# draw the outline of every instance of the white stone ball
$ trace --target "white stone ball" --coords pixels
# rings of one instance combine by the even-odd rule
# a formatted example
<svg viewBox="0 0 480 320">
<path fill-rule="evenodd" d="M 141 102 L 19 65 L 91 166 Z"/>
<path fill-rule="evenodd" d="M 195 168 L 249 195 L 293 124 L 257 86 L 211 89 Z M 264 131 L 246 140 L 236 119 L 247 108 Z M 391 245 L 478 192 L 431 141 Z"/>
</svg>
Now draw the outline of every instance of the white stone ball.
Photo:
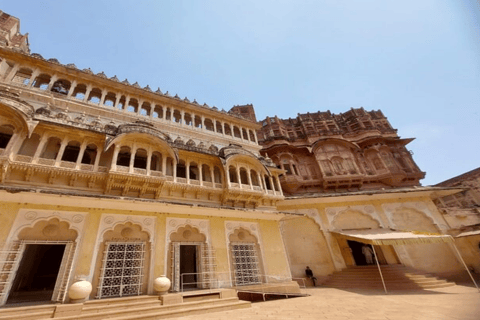
<svg viewBox="0 0 480 320">
<path fill-rule="evenodd" d="M 171 282 L 166 276 L 162 275 L 154 280 L 153 286 L 156 291 L 160 292 L 164 292 L 168 291 L 171 285 Z"/>
<path fill-rule="evenodd" d="M 81 281 L 78 281 L 71 285 L 68 292 L 69 298 L 73 300 L 77 300 L 84 299 L 88 297 L 92 291 L 92 286 L 90 282 L 85 280 Z"/>
</svg>

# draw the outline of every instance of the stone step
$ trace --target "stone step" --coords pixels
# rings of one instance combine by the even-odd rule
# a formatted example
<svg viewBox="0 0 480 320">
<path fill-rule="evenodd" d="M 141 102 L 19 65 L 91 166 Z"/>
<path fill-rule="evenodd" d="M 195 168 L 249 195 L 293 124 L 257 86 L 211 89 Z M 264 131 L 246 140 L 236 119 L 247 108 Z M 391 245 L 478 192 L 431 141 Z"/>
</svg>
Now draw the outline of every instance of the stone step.
<svg viewBox="0 0 480 320">
<path fill-rule="evenodd" d="M 225 311 L 244 308 L 249 308 L 251 305 L 251 303 L 246 301 L 240 301 L 235 302 L 227 303 L 224 302 L 197 308 L 185 308 L 177 310 L 160 311 L 147 313 L 138 314 L 130 316 L 124 316 L 112 318 L 108 320 L 149 320 L 166 319 L 170 318 L 175 317 L 205 314 L 207 313 Z M 215 301 L 221 301 L 220 299 Z"/>
<path fill-rule="evenodd" d="M 383 266 L 381 270 L 387 289 L 395 290 L 396 289 L 420 289 L 437 288 L 455 285 L 455 284 L 437 278 L 431 275 L 423 273 L 414 269 L 397 265 L 395 266 Z M 325 286 L 337 288 L 370 288 L 374 289 L 379 288 L 383 288 L 382 280 L 377 266 L 361 266 L 359 267 L 350 267 L 339 272 L 333 273 L 324 283 Z"/>
<path fill-rule="evenodd" d="M 82 309 L 82 314 L 98 313 L 110 310 L 122 310 L 132 308 L 136 308 L 152 306 L 158 307 L 162 305 L 161 301 L 160 301 L 158 296 L 148 297 L 140 296 L 135 299 L 125 299 L 121 298 L 113 299 L 105 299 L 91 301 L 87 301 Z"/>
<path fill-rule="evenodd" d="M 52 318 L 56 307 L 55 305 L 42 305 L 40 306 L 36 306 L 14 307 L 4 307 L 0 309 L 0 320 L 16 320 L 20 319 L 25 320 L 36 320 L 42 318 Z"/>
<path fill-rule="evenodd" d="M 67 320 L 82 319 L 95 320 L 127 317 L 129 319 L 140 319 L 139 316 L 146 314 L 166 313 L 168 314 L 183 313 L 184 310 L 210 308 L 214 308 L 218 305 L 234 305 L 239 302 L 238 298 L 226 298 L 224 299 L 219 299 L 203 300 L 163 306 L 159 304 L 154 303 L 137 307 L 129 306 L 124 307 L 115 304 L 114 308 L 107 307 L 105 308 L 91 309 L 84 312 L 82 308 L 82 313 L 79 315 L 54 318 L 60 320 Z M 158 297 L 157 300 L 159 302 Z"/>
</svg>

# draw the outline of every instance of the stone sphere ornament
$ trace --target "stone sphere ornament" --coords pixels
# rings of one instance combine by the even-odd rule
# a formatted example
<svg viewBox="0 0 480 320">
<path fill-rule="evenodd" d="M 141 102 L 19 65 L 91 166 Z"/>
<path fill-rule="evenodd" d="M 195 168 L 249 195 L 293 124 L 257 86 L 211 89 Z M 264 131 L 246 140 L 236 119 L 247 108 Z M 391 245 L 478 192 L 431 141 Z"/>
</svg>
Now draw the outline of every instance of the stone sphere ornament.
<svg viewBox="0 0 480 320">
<path fill-rule="evenodd" d="M 83 300 L 87 298 L 90 294 L 92 291 L 92 286 L 90 282 L 85 280 L 80 281 L 76 282 L 70 286 L 68 293 L 70 299 L 73 300 Z"/>
<path fill-rule="evenodd" d="M 160 293 L 158 294 L 165 294 L 169 289 L 171 285 L 171 281 L 165 275 L 161 275 L 161 276 L 155 279 L 154 282 L 153 286 L 156 291 Z"/>
</svg>

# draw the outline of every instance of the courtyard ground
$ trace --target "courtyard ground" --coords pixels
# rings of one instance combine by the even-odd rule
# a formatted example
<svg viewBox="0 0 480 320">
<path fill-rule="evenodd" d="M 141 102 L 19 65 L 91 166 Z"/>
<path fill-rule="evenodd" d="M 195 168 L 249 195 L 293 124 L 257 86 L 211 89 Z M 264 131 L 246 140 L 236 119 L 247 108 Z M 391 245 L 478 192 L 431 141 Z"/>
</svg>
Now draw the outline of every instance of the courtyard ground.
<svg viewBox="0 0 480 320">
<path fill-rule="evenodd" d="M 218 320 L 229 320 L 246 319 L 250 320 L 263 319 L 307 319 L 362 320 L 472 320 L 480 320 L 480 294 L 475 287 L 462 285 L 432 290 L 401 292 L 392 292 L 387 295 L 381 291 L 344 290 L 318 287 L 304 290 L 310 296 L 257 303 L 253 303 L 251 308 L 176 318 L 186 320 L 201 319 Z"/>
</svg>

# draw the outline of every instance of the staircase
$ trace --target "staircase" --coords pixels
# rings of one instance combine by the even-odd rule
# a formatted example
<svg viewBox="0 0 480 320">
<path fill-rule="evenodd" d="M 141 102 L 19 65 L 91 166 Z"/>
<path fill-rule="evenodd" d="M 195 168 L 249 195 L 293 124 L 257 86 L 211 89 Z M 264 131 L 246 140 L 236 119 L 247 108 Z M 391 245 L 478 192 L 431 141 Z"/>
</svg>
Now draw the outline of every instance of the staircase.
<svg viewBox="0 0 480 320">
<path fill-rule="evenodd" d="M 7 308 L 0 309 L 0 320 L 16 320 L 20 319 L 25 320 L 29 319 L 42 320 L 46 319 L 71 320 L 83 319 L 94 320 L 106 319 L 113 320 L 135 320 L 139 319 L 146 320 L 163 319 L 176 317 L 237 309 L 250 307 L 252 303 L 239 300 L 234 289 L 234 294 L 230 293 L 222 296 L 222 292 L 201 294 L 178 295 L 180 298 L 179 303 L 163 304 L 158 296 L 141 296 L 95 300 L 89 300 L 82 304 L 72 304 Z"/>
<path fill-rule="evenodd" d="M 387 291 L 398 290 L 430 289 L 447 287 L 456 285 L 454 283 L 439 279 L 429 274 L 401 265 L 382 265 L 381 268 L 383 277 L 386 285 Z M 323 285 L 330 287 L 344 289 L 356 288 L 357 289 L 379 289 L 383 290 L 383 286 L 377 265 L 372 265 L 368 266 L 361 266 L 349 267 L 339 272 L 334 272 Z"/>
</svg>

